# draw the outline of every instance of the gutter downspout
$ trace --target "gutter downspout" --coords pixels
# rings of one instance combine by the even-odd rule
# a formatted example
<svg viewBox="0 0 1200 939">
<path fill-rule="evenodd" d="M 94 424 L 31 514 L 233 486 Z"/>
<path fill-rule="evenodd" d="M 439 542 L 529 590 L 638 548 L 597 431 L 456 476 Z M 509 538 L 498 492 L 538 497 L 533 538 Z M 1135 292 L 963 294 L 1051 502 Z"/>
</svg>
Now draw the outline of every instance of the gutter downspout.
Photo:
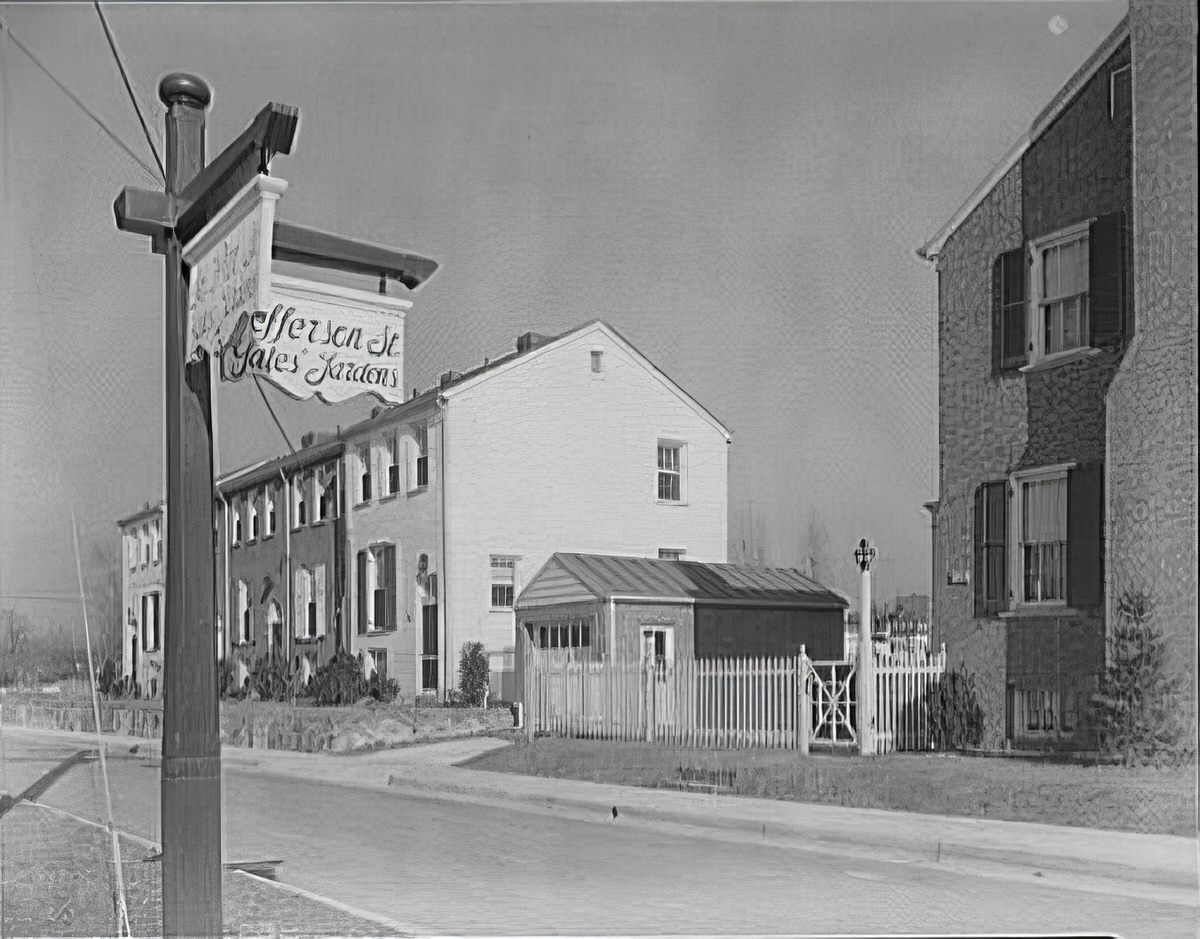
<svg viewBox="0 0 1200 939">
<path fill-rule="evenodd" d="M 223 514 L 222 523 L 225 530 L 225 537 L 223 541 L 223 599 L 221 642 L 219 661 L 225 661 L 229 660 L 231 618 L 229 614 L 231 599 L 231 570 L 230 565 L 231 547 L 230 543 L 231 533 L 229 523 L 229 499 L 227 494 L 222 493 Z"/>
<path fill-rule="evenodd" d="M 292 573 L 290 547 L 290 533 L 292 525 L 291 512 L 291 489 L 284 471 L 280 469 L 280 475 L 283 485 L 285 532 L 284 543 L 285 547 L 284 566 L 285 583 L 283 591 L 286 613 L 283 625 L 284 640 L 282 645 L 285 663 L 291 656 L 290 647 L 293 629 L 292 590 Z M 272 644 L 272 637 L 268 637 L 268 650 Z"/>
<path fill-rule="evenodd" d="M 437 405 L 441 413 L 439 424 L 439 435 L 438 486 L 440 491 L 439 508 L 440 515 L 439 536 L 439 569 L 439 590 L 442 596 L 439 601 L 439 646 L 441 650 L 443 665 L 442 699 L 447 701 L 450 689 L 450 651 L 448 647 L 449 632 L 448 625 L 448 613 L 446 513 L 447 464 L 445 442 L 445 431 L 447 404 L 445 397 L 439 393 L 437 397 Z"/>
</svg>

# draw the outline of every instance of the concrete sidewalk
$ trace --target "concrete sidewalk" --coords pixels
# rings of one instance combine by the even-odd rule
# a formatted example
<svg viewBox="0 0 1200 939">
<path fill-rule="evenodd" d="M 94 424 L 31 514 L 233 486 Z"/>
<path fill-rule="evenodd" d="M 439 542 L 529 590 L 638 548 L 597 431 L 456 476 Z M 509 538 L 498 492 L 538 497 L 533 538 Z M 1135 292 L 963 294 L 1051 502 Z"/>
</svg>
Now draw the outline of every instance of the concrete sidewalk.
<svg viewBox="0 0 1200 939">
<path fill-rule="evenodd" d="M 1199 906 L 1197 839 L 1040 824 L 940 816 L 603 784 L 475 770 L 454 765 L 506 744 L 494 738 L 476 737 L 364 754 L 342 755 L 222 747 L 223 766 L 237 772 L 284 776 L 337 785 L 390 789 L 419 796 L 513 807 L 515 802 L 532 811 L 550 812 L 595 823 L 650 825 L 717 839 L 761 842 L 776 846 L 867 860 L 926 865 L 984 876 L 1029 880 L 1057 886 Z M 95 736 L 43 731 L 14 731 L 24 733 L 95 742 Z M 130 738 L 105 738 L 115 756 L 134 745 Z M 158 741 L 137 741 L 140 755 L 158 754 Z"/>
</svg>

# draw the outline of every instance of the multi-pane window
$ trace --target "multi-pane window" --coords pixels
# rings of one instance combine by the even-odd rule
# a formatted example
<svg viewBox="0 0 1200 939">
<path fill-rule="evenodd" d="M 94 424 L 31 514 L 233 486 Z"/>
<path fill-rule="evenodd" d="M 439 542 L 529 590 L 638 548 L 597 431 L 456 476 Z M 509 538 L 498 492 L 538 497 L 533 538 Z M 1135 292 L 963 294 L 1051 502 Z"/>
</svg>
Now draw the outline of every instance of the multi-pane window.
<svg viewBox="0 0 1200 939">
<path fill-rule="evenodd" d="M 515 557 L 492 555 L 490 559 L 490 604 L 493 609 L 512 609 L 514 596 L 514 581 Z"/>
<path fill-rule="evenodd" d="M 299 527 L 307 524 L 307 480 L 304 472 L 298 471 L 292 480 L 293 514 L 293 527 Z"/>
<path fill-rule="evenodd" d="M 359 492 L 359 502 L 368 502 L 372 497 L 371 448 L 369 444 L 364 444 L 358 448 L 357 454 L 360 467 Z"/>
<path fill-rule="evenodd" d="M 1036 688 L 1010 687 L 1012 698 L 1012 736 L 1037 736 L 1053 733 L 1071 735 L 1075 728 L 1075 700 L 1069 692 L 1065 697 L 1057 690 L 1043 687 Z"/>
<path fill-rule="evenodd" d="M 426 423 L 422 422 L 413 427 L 414 450 L 413 481 L 411 488 L 421 488 L 428 485 L 428 454 L 427 450 L 428 438 L 428 428 Z"/>
<path fill-rule="evenodd" d="M 298 638 L 312 639 L 325 634 L 325 565 L 318 565 L 313 568 L 302 567 L 295 575 L 295 589 L 293 602 L 295 633 Z"/>
<path fill-rule="evenodd" d="M 358 568 L 358 632 L 362 633 L 394 629 L 396 625 L 397 595 L 396 560 L 395 546 L 390 544 L 379 544 L 358 552 L 357 560 Z"/>
<path fill-rule="evenodd" d="M 1086 228 L 1037 247 L 1039 267 L 1038 323 L 1044 356 L 1082 347 L 1088 345 L 1088 289 L 1089 279 L 1088 234 Z"/>
<path fill-rule="evenodd" d="M 661 501 L 681 501 L 682 496 L 681 475 L 682 464 L 681 459 L 682 447 L 678 444 L 672 443 L 666 444 L 659 442 L 657 449 L 657 498 Z"/>
<path fill-rule="evenodd" d="M 589 648 L 591 644 L 591 621 L 583 618 L 539 626 L 538 643 L 539 647 L 545 649 L 574 649 Z"/>
<path fill-rule="evenodd" d="M 1017 494 L 1019 518 L 1018 537 L 1022 603 L 1065 602 L 1067 574 L 1067 478 L 1064 474 L 1054 477 L 1019 481 Z"/>
<path fill-rule="evenodd" d="M 686 553 L 684 549 L 670 548 L 660 548 L 658 551 L 658 558 L 665 560 L 683 560 Z"/>
<path fill-rule="evenodd" d="M 399 432 L 393 430 L 388 433 L 386 438 L 388 465 L 387 491 L 389 495 L 398 493 L 400 489 L 400 437 Z"/>
<path fill-rule="evenodd" d="M 591 350 L 591 371 L 598 374 L 603 372 L 603 350 Z"/>
<path fill-rule="evenodd" d="M 1016 368 L 1028 363 L 1027 334 L 1027 307 L 1026 284 L 1028 273 L 1027 255 L 1024 248 L 1018 248 L 999 255 L 995 261 L 993 271 L 993 371 Z"/>
</svg>

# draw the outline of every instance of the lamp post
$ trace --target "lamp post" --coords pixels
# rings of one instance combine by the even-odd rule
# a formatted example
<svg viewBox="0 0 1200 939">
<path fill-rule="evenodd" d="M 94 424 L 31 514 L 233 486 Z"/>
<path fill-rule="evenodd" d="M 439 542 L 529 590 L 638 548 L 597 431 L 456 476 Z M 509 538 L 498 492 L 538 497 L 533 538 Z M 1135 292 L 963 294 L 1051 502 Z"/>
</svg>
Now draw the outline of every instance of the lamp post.
<svg viewBox="0 0 1200 939">
<path fill-rule="evenodd" d="M 863 537 L 854 553 L 861 572 L 861 595 L 857 670 L 858 680 L 858 700 L 856 729 L 861 755 L 875 755 L 874 728 L 874 661 L 872 639 L 870 565 L 876 555 L 876 549 Z"/>
</svg>

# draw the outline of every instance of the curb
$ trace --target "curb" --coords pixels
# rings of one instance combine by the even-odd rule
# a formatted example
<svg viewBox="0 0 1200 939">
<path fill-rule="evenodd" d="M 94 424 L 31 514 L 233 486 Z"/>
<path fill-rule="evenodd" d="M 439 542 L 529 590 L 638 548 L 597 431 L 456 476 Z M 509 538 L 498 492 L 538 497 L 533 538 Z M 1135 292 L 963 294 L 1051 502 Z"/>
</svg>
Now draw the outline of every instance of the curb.
<svg viewBox="0 0 1200 939">
<path fill-rule="evenodd" d="M 630 789 L 633 804 L 619 805 L 620 818 L 755 838 L 815 852 L 901 863 L 951 864 L 969 867 L 983 873 L 1042 877 L 1047 872 L 1098 882 L 1093 889 L 1145 898 L 1147 888 L 1155 888 L 1163 901 L 1198 905 L 1197 880 L 1186 872 L 1159 868 L 1150 869 L 1067 854 L 1048 854 L 968 843 L 935 835 L 915 840 L 900 831 L 887 831 L 884 825 L 873 827 L 870 839 L 822 821 L 807 825 L 784 821 L 771 824 L 725 812 L 701 812 L 705 806 L 728 810 L 737 796 L 694 797 L 697 811 L 635 804 L 640 790 Z M 415 779 L 388 774 L 388 787 L 427 798 L 446 796 L 500 804 L 523 803 L 533 810 L 560 809 L 584 813 L 599 822 L 611 819 L 612 801 L 605 799 L 515 792 L 485 785 L 473 785 L 442 778 Z"/>
</svg>

